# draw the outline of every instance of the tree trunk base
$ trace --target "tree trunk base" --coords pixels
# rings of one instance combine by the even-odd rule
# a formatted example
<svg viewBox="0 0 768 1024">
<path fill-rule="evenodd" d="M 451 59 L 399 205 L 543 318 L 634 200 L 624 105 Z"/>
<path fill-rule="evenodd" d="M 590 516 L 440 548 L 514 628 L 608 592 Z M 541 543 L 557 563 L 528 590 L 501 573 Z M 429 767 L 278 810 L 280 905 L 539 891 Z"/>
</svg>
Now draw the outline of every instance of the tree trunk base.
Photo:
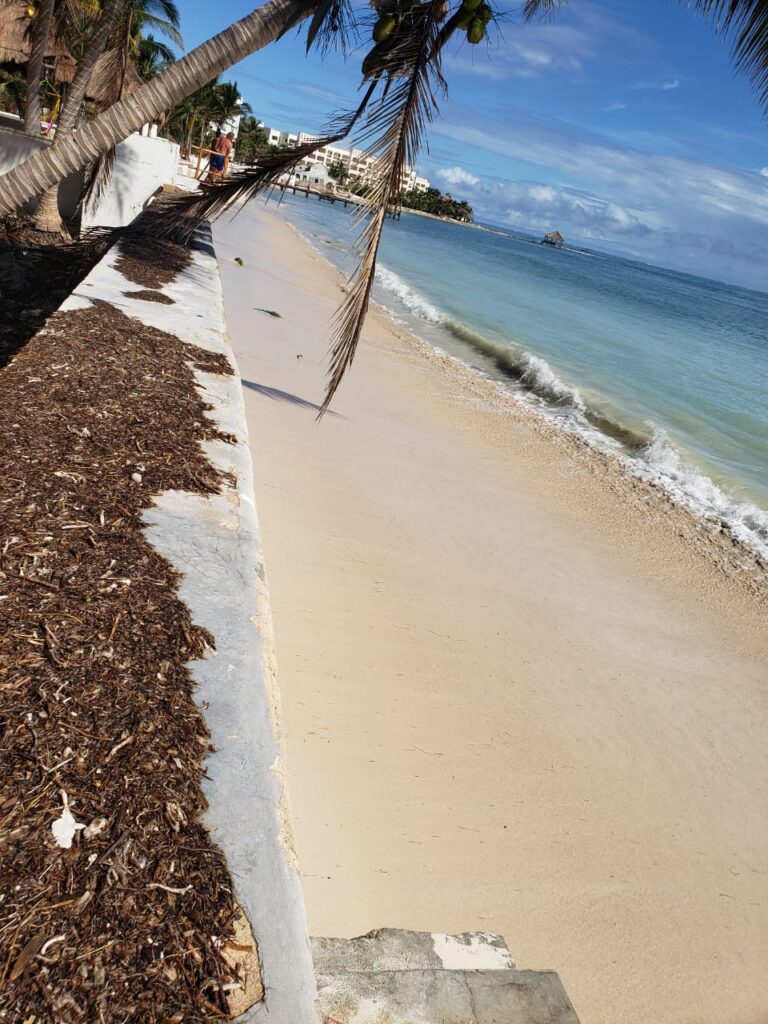
<svg viewBox="0 0 768 1024">
<path fill-rule="evenodd" d="M 34 224 L 37 230 L 53 234 L 68 234 L 65 229 L 59 212 L 58 201 L 58 186 L 51 186 L 41 197 L 34 215 Z"/>
</svg>

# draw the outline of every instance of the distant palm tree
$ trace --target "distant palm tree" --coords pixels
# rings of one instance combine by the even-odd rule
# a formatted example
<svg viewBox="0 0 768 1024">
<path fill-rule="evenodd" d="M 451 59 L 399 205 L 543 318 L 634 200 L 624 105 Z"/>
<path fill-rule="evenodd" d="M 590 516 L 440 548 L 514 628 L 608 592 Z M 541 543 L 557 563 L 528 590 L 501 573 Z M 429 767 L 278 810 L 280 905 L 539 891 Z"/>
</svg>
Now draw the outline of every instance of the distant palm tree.
<svg viewBox="0 0 768 1024">
<path fill-rule="evenodd" d="M 212 97 L 213 104 L 211 112 L 213 121 L 221 128 L 239 116 L 244 116 L 252 113 L 252 107 L 242 99 L 236 82 L 224 82 L 216 85 L 213 90 Z"/>
<path fill-rule="evenodd" d="M 32 30 L 32 43 L 31 52 L 26 67 L 26 101 L 24 113 L 24 128 L 26 133 L 35 136 L 40 134 L 41 109 L 40 86 L 44 60 L 54 13 L 55 0 L 42 0 L 36 10 Z"/>
<path fill-rule="evenodd" d="M 175 61 L 175 56 L 172 50 L 165 43 L 156 39 L 151 33 L 140 37 L 134 46 L 132 60 L 133 67 L 140 78 L 144 81 L 149 81 L 167 69 Z"/>
</svg>

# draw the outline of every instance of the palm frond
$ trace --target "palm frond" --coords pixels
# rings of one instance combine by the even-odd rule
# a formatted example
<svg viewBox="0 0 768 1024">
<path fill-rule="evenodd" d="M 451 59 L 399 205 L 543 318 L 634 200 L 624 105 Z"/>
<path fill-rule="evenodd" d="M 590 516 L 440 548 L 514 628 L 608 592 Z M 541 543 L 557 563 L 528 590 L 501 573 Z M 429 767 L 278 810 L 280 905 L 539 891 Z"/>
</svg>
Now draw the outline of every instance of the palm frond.
<svg viewBox="0 0 768 1024">
<path fill-rule="evenodd" d="M 552 18 L 559 7 L 565 6 L 568 0 L 525 0 L 522 7 L 521 12 L 523 21 L 527 23 L 534 20 L 546 20 Z"/>
<path fill-rule="evenodd" d="M 176 46 L 183 51 L 184 47 L 184 41 L 182 35 L 174 25 L 164 17 L 152 14 L 151 12 L 144 11 L 138 16 L 136 16 L 136 22 L 140 25 L 141 29 L 149 28 L 165 36 Z"/>
<path fill-rule="evenodd" d="M 307 31 L 306 48 L 307 52 L 316 44 L 319 51 L 324 54 L 338 44 L 342 53 L 346 54 L 355 31 L 356 24 L 353 10 L 349 0 L 321 0 L 316 9 Z"/>
<path fill-rule="evenodd" d="M 188 240 L 196 228 L 205 220 L 213 220 L 239 204 L 244 204 L 256 196 L 274 187 L 282 175 L 290 171 L 300 162 L 318 149 L 337 143 L 347 136 L 363 112 L 373 91 L 371 85 L 355 113 L 337 118 L 328 134 L 284 152 L 261 154 L 251 169 L 228 177 L 224 182 L 207 186 L 197 192 L 172 197 L 163 201 L 162 211 L 154 223 L 153 231 L 182 240 Z"/>
<path fill-rule="evenodd" d="M 361 256 L 359 266 L 349 282 L 346 296 L 336 314 L 329 362 L 327 387 L 319 415 L 325 413 L 345 373 L 353 361 L 369 304 L 381 234 L 389 207 L 398 201 L 405 165 L 414 163 L 420 148 L 425 129 L 437 113 L 436 91 L 444 93 L 446 88 L 440 69 L 440 24 L 446 15 L 443 0 L 414 1 L 405 14 L 404 27 L 397 40 L 379 59 L 372 74 L 375 82 L 384 79 L 382 94 L 367 117 L 359 140 L 369 142 L 367 154 L 377 159 L 378 172 L 375 184 L 366 200 L 361 217 L 369 217 L 357 241 Z"/>
<path fill-rule="evenodd" d="M 716 31 L 731 40 L 731 54 L 737 69 L 744 72 L 750 80 L 764 109 L 764 113 L 768 113 L 768 3 L 764 0 L 695 0 L 696 8 L 713 21 Z"/>
</svg>

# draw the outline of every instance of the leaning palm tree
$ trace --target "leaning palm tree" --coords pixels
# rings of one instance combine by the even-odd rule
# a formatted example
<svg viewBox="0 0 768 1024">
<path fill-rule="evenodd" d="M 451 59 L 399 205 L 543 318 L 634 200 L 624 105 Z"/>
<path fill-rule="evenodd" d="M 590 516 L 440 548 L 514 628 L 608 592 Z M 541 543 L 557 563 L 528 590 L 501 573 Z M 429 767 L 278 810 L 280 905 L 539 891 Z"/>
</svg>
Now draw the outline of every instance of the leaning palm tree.
<svg viewBox="0 0 768 1024">
<path fill-rule="evenodd" d="M 379 242 L 389 204 L 398 202 L 405 162 L 414 163 L 424 129 L 437 111 L 437 96 L 446 87 L 440 71 L 440 51 L 457 30 L 466 31 L 468 43 L 480 43 L 495 13 L 486 1 L 460 0 L 452 13 L 446 0 L 372 0 L 379 17 L 373 31 L 374 46 L 361 63 L 368 88 L 358 110 L 326 137 L 285 154 L 269 154 L 258 158 L 256 167 L 198 196 L 183 197 L 173 212 L 175 227 L 189 230 L 201 219 L 214 216 L 272 186 L 280 176 L 315 149 L 357 131 L 357 141 L 379 160 L 378 178 L 366 197 L 366 220 L 360 239 L 360 263 L 336 318 L 324 412 L 354 357 L 371 294 Z M 113 146 L 118 140 L 171 107 L 227 67 L 275 39 L 311 15 L 308 42 L 323 45 L 337 37 L 343 41 L 350 13 L 345 0 L 272 0 L 196 50 L 93 121 L 58 150 L 36 156 L 2 177 L 0 216 L 53 182 Z M 736 65 L 750 75 L 764 105 L 768 105 L 768 3 L 764 0 L 694 0 L 697 7 L 714 21 L 718 31 L 730 36 Z M 526 0 L 523 6 L 524 19 L 551 15 L 563 0 Z"/>
<path fill-rule="evenodd" d="M 163 32 L 178 45 L 184 45 L 178 30 L 180 19 L 178 9 L 173 0 L 103 0 L 98 18 L 93 25 L 83 54 L 78 63 L 77 70 L 58 118 L 53 148 L 59 147 L 72 135 L 97 67 L 101 66 L 100 94 L 107 99 L 103 107 L 110 106 L 121 98 L 127 70 L 135 42 L 143 25 L 150 25 Z M 62 229 L 58 205 L 58 186 L 53 184 L 41 197 L 35 216 L 35 224 L 38 229 L 54 233 Z M 94 188 L 105 185 L 114 161 L 114 147 L 92 164 L 88 178 Z"/>
<path fill-rule="evenodd" d="M 163 73 L 119 101 L 78 131 L 76 138 L 66 138 L 60 145 L 37 154 L 3 175 L 0 191 L 0 217 L 7 215 L 63 178 L 95 160 L 144 124 L 153 121 L 234 63 L 274 41 L 313 12 L 312 0 L 269 0 L 265 4 L 186 55 Z"/>
</svg>

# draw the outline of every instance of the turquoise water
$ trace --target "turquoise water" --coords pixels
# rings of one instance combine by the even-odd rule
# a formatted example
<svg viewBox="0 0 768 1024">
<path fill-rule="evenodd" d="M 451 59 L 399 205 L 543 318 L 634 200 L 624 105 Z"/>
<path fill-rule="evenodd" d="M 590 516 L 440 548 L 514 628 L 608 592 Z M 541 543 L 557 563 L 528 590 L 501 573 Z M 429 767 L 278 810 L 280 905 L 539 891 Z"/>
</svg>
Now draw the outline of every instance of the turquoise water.
<svg viewBox="0 0 768 1024">
<path fill-rule="evenodd" d="M 768 556 L 768 295 L 594 252 L 550 249 L 527 237 L 497 229 L 472 229 L 403 213 L 401 220 L 386 222 L 374 296 L 427 341 L 503 383 L 509 391 L 564 427 L 617 454 L 633 472 L 657 482 L 695 512 L 721 522 L 740 538 Z M 355 234 L 350 208 L 292 196 L 279 208 L 324 256 L 346 271 L 355 264 L 351 249 Z"/>
</svg>

